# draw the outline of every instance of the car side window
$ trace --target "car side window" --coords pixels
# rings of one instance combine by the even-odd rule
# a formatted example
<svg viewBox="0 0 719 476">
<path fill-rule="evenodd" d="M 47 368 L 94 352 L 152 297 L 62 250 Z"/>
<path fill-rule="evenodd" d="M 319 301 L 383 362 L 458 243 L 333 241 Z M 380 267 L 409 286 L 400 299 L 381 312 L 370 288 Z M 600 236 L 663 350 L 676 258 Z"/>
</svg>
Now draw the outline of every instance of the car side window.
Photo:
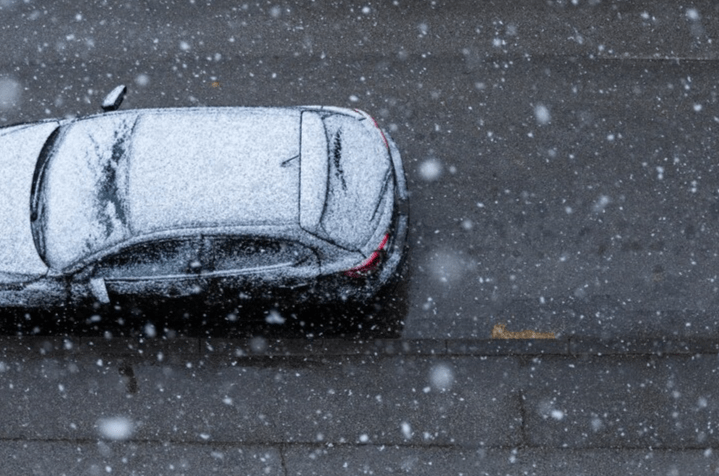
<svg viewBox="0 0 719 476">
<path fill-rule="evenodd" d="M 96 265 L 95 276 L 112 279 L 173 276 L 194 274 L 201 270 L 200 257 L 201 244 L 199 240 L 184 240 L 179 239 L 145 243 L 135 245 L 103 259 Z"/>
<path fill-rule="evenodd" d="M 255 239 L 224 237 L 214 239 L 212 244 L 214 271 L 237 270 L 287 265 L 286 266 L 297 265 L 311 257 L 314 253 L 310 249 L 298 243 L 286 241 L 265 239 Z"/>
</svg>

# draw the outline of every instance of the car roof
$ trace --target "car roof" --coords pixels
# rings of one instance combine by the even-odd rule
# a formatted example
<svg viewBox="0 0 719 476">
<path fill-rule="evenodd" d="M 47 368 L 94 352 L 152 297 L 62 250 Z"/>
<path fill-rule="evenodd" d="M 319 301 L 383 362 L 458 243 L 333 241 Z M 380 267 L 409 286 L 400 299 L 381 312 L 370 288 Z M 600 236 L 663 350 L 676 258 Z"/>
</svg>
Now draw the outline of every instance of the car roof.
<svg viewBox="0 0 719 476">
<path fill-rule="evenodd" d="M 280 225 L 299 222 L 300 111 L 289 109 L 206 109 L 202 110 L 184 110 L 156 111 L 139 114 L 131 136 L 127 186 L 127 202 L 131 228 L 134 233 L 142 234 L 160 229 L 199 226 L 255 225 L 270 224 Z"/>
<path fill-rule="evenodd" d="M 312 130 L 302 126 L 303 109 L 299 108 L 182 108 L 134 110 L 99 115 L 66 123 L 49 168 L 46 190 L 48 197 L 45 231 L 48 246 L 45 257 L 54 267 L 63 268 L 81 257 L 137 236 L 164 230 L 240 226 L 300 226 L 300 207 L 307 218 L 318 221 L 325 199 L 327 172 L 326 139 L 319 123 Z M 302 131 L 323 137 L 310 148 L 301 146 Z"/>
</svg>

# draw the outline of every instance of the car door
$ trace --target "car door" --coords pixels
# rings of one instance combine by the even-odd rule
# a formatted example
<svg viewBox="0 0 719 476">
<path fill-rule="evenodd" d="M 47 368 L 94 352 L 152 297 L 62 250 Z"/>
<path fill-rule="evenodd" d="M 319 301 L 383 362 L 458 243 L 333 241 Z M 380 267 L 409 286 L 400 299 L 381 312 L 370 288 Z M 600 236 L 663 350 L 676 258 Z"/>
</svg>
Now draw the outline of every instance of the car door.
<svg viewBox="0 0 719 476">
<path fill-rule="evenodd" d="M 106 291 L 108 300 L 113 302 L 126 300 L 155 302 L 162 300 L 199 295 L 206 290 L 206 281 L 200 276 L 203 269 L 202 240 L 198 238 L 179 238 L 159 240 L 137 244 L 102 259 L 95 265 L 90 282 L 96 297 Z"/>
<path fill-rule="evenodd" d="M 211 269 L 202 273 L 207 278 L 214 301 L 253 299 L 270 300 L 283 299 L 292 300 L 311 293 L 319 270 L 319 261 L 315 252 L 310 248 L 294 241 L 255 237 L 238 237 L 216 236 L 209 238 L 208 260 L 211 264 Z"/>
</svg>

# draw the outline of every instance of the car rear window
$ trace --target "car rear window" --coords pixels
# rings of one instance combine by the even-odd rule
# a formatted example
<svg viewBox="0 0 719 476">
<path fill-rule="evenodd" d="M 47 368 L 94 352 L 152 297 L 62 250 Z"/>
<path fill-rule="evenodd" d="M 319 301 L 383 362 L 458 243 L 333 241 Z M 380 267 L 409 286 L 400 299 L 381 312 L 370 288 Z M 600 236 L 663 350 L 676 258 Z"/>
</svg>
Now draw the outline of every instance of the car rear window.
<svg viewBox="0 0 719 476">
<path fill-rule="evenodd" d="M 391 176 L 390 159 L 380 135 L 364 125 L 354 117 L 338 114 L 334 114 L 324 118 L 325 130 L 327 135 L 329 168 L 327 199 L 321 222 L 321 226 L 333 241 L 342 246 L 354 249 L 366 243 L 375 228 L 380 201 L 388 189 L 386 185 Z"/>
</svg>

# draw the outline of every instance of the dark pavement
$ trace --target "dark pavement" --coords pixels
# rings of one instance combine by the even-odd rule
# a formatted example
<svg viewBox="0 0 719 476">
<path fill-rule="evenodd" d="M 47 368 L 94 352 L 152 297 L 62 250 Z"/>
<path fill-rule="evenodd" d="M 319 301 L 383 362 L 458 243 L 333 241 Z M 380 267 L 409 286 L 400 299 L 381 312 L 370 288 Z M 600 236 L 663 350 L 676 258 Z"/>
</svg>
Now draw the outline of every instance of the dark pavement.
<svg viewBox="0 0 719 476">
<path fill-rule="evenodd" d="M 207 471 L 225 474 L 670 474 L 709 474 L 718 471 L 716 422 L 719 417 L 716 346 L 659 348 L 652 350 L 591 348 L 588 342 L 518 341 L 376 340 L 362 343 L 336 339 L 299 340 L 251 339 L 136 339 L 5 337 L 0 347 L 0 411 L 4 415 L 0 436 L 6 475 L 32 470 L 37 474 L 199 474 Z"/>
</svg>

